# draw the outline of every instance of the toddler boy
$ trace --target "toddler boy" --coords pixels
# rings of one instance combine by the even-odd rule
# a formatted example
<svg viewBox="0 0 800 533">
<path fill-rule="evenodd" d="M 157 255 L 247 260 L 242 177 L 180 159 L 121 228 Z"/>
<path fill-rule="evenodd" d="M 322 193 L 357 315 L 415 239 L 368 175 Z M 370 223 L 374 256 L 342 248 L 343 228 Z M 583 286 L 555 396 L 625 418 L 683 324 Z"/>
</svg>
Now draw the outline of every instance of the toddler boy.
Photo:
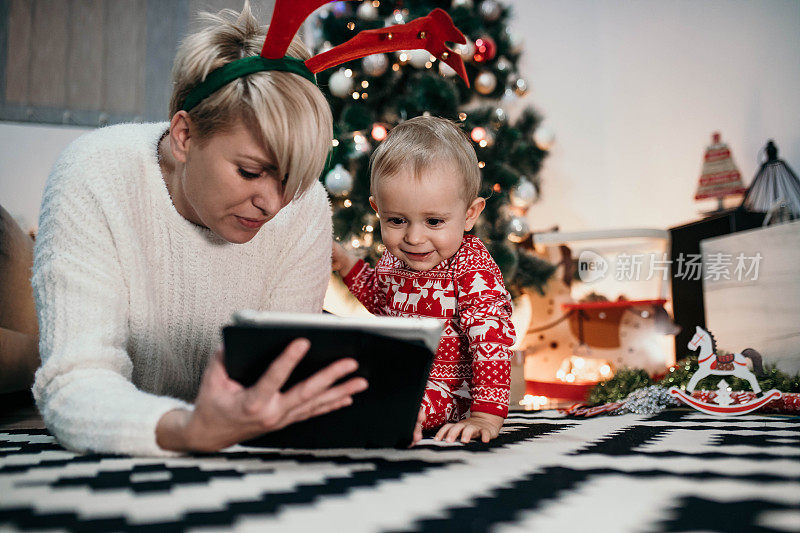
<svg viewBox="0 0 800 533">
<path fill-rule="evenodd" d="M 486 443 L 497 436 L 508 411 L 510 383 L 510 347 L 514 341 L 514 330 L 510 320 L 512 307 L 498 267 L 480 240 L 463 232 L 471 230 L 485 205 L 485 200 L 479 197 L 480 177 L 477 158 L 470 142 L 454 123 L 437 117 L 417 117 L 396 126 L 372 155 L 370 204 L 379 216 L 381 235 L 386 250 L 374 269 L 349 254 L 338 243 L 333 245 L 333 268 L 340 273 L 349 289 L 372 314 L 407 317 L 432 317 L 444 320 L 444 329 L 424 395 L 415 441 L 421 437 L 421 430 L 440 428 L 434 438 L 454 442 L 459 436 L 464 443 L 478 437 Z"/>
</svg>

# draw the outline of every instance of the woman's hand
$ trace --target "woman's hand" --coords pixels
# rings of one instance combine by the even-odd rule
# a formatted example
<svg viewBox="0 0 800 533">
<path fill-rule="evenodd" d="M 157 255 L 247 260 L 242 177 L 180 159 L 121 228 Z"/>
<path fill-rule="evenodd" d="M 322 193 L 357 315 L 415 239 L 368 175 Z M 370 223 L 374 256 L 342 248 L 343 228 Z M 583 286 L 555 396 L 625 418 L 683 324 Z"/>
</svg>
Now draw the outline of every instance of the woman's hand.
<svg viewBox="0 0 800 533">
<path fill-rule="evenodd" d="M 305 339 L 295 339 L 271 365 L 255 384 L 248 388 L 231 379 L 224 368 L 222 347 L 218 350 L 204 373 L 193 411 L 175 410 L 168 412 L 159 420 L 156 430 L 157 444 L 164 449 L 179 451 L 214 451 L 309 418 L 329 412 L 351 404 L 353 395 L 368 388 L 364 378 L 354 378 L 333 387 L 334 382 L 358 369 L 356 361 L 348 358 L 337 361 L 282 394 L 281 389 L 293 370 L 308 350 L 310 343 Z"/>
<path fill-rule="evenodd" d="M 413 446 L 422 439 L 423 425 L 426 419 L 425 405 L 423 405 L 418 412 L 418 416 L 413 432 L 412 442 L 411 446 Z"/>
<path fill-rule="evenodd" d="M 346 276 L 357 262 L 357 259 L 345 251 L 343 247 L 338 243 L 334 241 L 332 244 L 332 270 L 338 272 L 343 279 Z"/>
<path fill-rule="evenodd" d="M 441 427 L 434 437 L 435 440 L 444 440 L 448 442 L 455 442 L 460 434 L 462 443 L 468 443 L 474 438 L 480 438 L 482 442 L 487 443 L 498 436 L 505 418 L 499 416 L 480 412 L 475 412 L 465 419 L 457 423 L 448 423 Z"/>
</svg>

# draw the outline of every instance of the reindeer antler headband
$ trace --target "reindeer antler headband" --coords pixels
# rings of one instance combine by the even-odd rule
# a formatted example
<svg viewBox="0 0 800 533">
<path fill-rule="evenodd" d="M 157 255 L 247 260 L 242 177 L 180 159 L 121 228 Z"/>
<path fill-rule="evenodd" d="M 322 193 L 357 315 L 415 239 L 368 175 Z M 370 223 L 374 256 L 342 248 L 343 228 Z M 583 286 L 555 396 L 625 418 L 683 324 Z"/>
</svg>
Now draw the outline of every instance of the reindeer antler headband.
<svg viewBox="0 0 800 533">
<path fill-rule="evenodd" d="M 423 49 L 447 64 L 469 85 L 464 65 L 459 55 L 446 47 L 445 42 L 466 43 L 465 37 L 455 26 L 449 16 L 444 10 L 437 8 L 427 15 L 405 24 L 363 31 L 344 43 L 305 61 L 285 55 L 288 47 L 303 21 L 314 11 L 332 0 L 277 0 L 268 32 L 260 55 L 235 60 L 213 71 L 200 83 L 189 92 L 182 105 L 182 110 L 189 111 L 210 95 L 235 79 L 262 71 L 282 71 L 297 74 L 316 84 L 315 73 L 358 58 L 373 54 L 402 50 Z"/>
</svg>

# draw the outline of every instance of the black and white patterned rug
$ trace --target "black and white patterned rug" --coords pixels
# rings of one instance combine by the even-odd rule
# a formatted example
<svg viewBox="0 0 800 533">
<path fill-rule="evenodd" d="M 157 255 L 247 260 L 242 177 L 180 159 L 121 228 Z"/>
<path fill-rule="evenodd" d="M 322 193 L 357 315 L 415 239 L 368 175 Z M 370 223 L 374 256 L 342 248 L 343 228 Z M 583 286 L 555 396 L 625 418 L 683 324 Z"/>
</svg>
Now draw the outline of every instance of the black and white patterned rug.
<svg viewBox="0 0 800 533">
<path fill-rule="evenodd" d="M 512 413 L 500 437 L 490 445 L 481 444 L 438 446 L 430 442 L 411 450 L 368 450 L 282 451 L 235 447 L 216 454 L 164 459 L 76 454 L 63 450 L 45 430 L 0 430 L 0 530 L 153 531 L 225 530 L 271 532 L 318 531 L 376 532 L 427 531 L 567 532 L 572 531 L 800 531 L 800 417 L 755 416 L 721 419 L 682 410 L 671 410 L 656 416 L 630 415 L 566 419 L 554 412 Z"/>
</svg>

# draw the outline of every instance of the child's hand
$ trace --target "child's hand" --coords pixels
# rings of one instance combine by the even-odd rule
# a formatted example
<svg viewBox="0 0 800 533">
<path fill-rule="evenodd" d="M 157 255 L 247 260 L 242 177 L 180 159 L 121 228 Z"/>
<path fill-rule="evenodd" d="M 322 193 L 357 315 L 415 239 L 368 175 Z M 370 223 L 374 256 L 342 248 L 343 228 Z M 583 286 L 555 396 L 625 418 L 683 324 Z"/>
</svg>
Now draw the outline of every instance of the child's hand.
<svg viewBox="0 0 800 533">
<path fill-rule="evenodd" d="M 504 421 L 503 417 L 486 413 L 477 412 L 471 414 L 469 417 L 458 423 L 448 423 L 441 427 L 435 436 L 435 440 L 445 440 L 448 442 L 454 442 L 461 435 L 461 442 L 466 443 L 470 442 L 473 437 L 480 438 L 485 444 L 497 437 Z"/>
<path fill-rule="evenodd" d="M 357 261 L 357 259 L 346 252 L 342 246 L 333 240 L 332 247 L 332 270 L 337 272 L 344 278 L 350 271 Z"/>
</svg>

